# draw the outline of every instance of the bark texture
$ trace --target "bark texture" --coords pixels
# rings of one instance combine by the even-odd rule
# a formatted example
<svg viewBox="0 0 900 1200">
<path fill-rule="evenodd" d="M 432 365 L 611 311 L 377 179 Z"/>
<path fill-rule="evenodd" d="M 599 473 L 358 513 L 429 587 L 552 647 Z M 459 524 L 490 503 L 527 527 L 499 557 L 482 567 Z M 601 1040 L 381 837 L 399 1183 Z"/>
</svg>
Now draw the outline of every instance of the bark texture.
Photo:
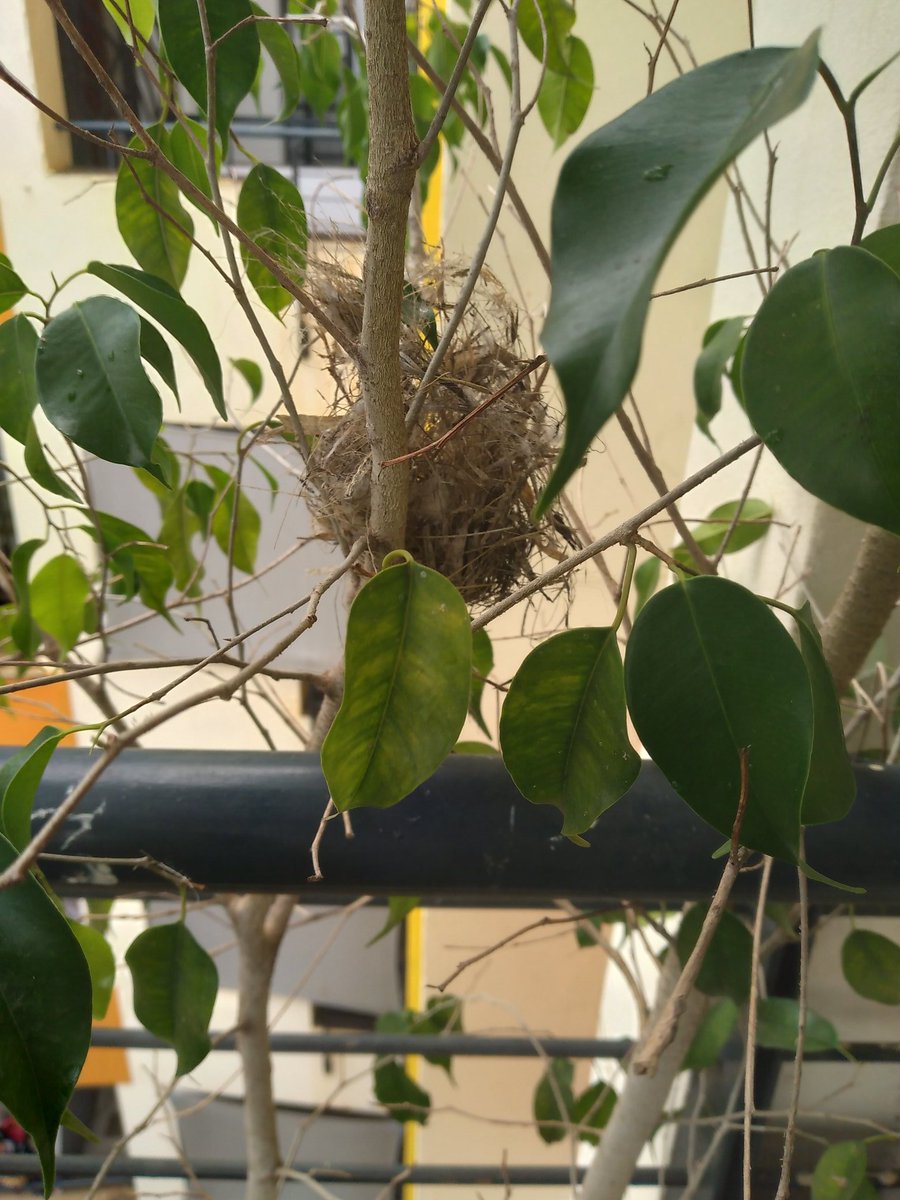
<svg viewBox="0 0 900 1200">
<path fill-rule="evenodd" d="M 854 676 L 858 674 L 872 648 L 900 600 L 900 537 L 871 525 L 865 532 L 855 564 L 822 630 L 824 655 L 830 666 L 838 694 L 845 692 Z"/>
</svg>

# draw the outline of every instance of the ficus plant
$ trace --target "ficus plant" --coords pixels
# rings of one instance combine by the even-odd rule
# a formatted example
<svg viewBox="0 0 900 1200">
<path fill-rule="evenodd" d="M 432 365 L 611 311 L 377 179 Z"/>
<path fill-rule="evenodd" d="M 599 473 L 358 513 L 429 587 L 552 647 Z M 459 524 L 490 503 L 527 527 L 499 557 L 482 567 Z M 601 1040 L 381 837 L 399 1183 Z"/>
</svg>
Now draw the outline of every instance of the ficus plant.
<svg viewBox="0 0 900 1200">
<path fill-rule="evenodd" d="M 68 127 L 118 157 L 114 217 L 134 263 L 91 262 L 44 294 L 30 284 L 28 262 L 0 261 L 0 304 L 13 314 L 0 327 L 0 429 L 22 448 L 27 475 L 15 480 L 43 504 L 47 534 L 19 544 L 7 565 L 9 601 L 0 614 L 14 690 L 35 685 L 26 668 L 49 665 L 84 688 L 103 716 L 89 731 L 99 749 L 86 777 L 33 838 L 30 815 L 47 762 L 69 730 L 48 726 L 0 770 L 0 1098 L 32 1136 L 51 1192 L 56 1138 L 89 1044 L 91 1021 L 107 1004 L 115 963 L 100 932 L 68 920 L 39 868 L 39 855 L 109 762 L 170 715 L 224 696 L 253 709 L 246 687 L 314 623 L 319 598 L 345 574 L 354 580 L 343 662 L 320 680 L 326 697 L 312 736 L 336 811 L 401 803 L 455 750 L 471 716 L 527 801 L 558 808 L 561 834 L 582 848 L 603 837 L 603 812 L 628 798 L 644 748 L 685 802 L 722 836 L 723 878 L 714 898 L 684 914 L 668 950 L 658 1009 L 616 1088 L 600 1080 L 575 1093 L 571 1061 L 548 1062 L 534 1097 L 535 1126 L 547 1142 L 575 1134 L 598 1149 L 583 1192 L 591 1200 L 618 1200 L 678 1070 L 710 1067 L 752 1009 L 755 1045 L 805 1053 L 839 1047 L 835 1027 L 794 1000 L 757 998 L 760 940 L 726 903 L 739 871 L 776 858 L 821 879 L 804 852 L 804 827 L 844 818 L 856 797 L 839 702 L 897 600 L 900 539 L 900 226 L 869 230 L 896 141 L 870 181 L 862 179 L 854 108 L 878 70 L 844 96 L 811 38 L 796 48 L 752 48 L 680 74 L 619 116 L 586 136 L 565 159 L 554 193 L 550 255 L 509 179 L 519 131 L 533 107 L 554 147 L 580 130 L 595 88 L 592 58 L 569 0 L 499 0 L 510 35 L 502 46 L 482 31 L 491 0 L 460 2 L 451 16 L 429 5 L 410 23 L 403 0 L 367 0 L 363 30 L 351 4 L 290 2 L 284 19 L 272 19 L 250 0 L 102 0 L 158 102 L 153 120 L 139 120 L 59 0 L 46 3 L 130 132 L 120 140 Z M 407 536 L 414 436 L 429 433 L 428 392 L 471 303 L 505 196 L 534 238 L 535 255 L 549 267 L 549 307 L 540 340 L 565 405 L 564 431 L 553 468 L 529 501 L 535 541 L 560 520 L 564 492 L 609 421 L 619 420 L 635 378 L 655 279 L 684 223 L 744 149 L 804 103 L 814 85 L 829 89 L 848 130 L 855 203 L 845 242 L 770 273 L 759 310 L 713 323 L 696 349 L 697 428 L 712 441 L 726 386 L 742 405 L 754 434 L 623 524 L 474 607 L 456 581 L 416 558 Z M 242 470 L 265 442 L 305 470 L 318 445 L 292 400 L 290 365 L 279 361 L 257 313 L 283 318 L 295 304 L 352 368 L 354 405 L 365 411 L 365 446 L 349 488 L 364 480 L 365 515 L 354 536 L 336 535 L 344 560 L 297 609 L 292 631 L 263 653 L 246 655 L 242 627 L 184 677 L 215 664 L 232 673 L 168 708 L 121 707 L 101 657 L 119 602 L 134 600 L 168 620 L 187 601 L 203 614 L 205 561 L 213 546 L 228 558 L 230 579 L 255 575 L 263 501 L 248 497 Z M 881 617 L 853 661 L 841 621 L 818 624 L 808 604 L 758 594 L 719 573 L 723 558 L 766 536 L 774 509 L 749 490 L 691 527 L 677 517 L 678 541 L 665 552 L 644 537 L 648 523 L 726 465 L 762 446 L 810 495 L 867 523 L 867 556 L 853 570 L 882 580 Z M 222 201 L 221 163 L 240 141 L 232 126 L 266 62 L 279 78 L 285 120 L 303 101 L 318 115 L 334 108 L 345 152 L 367 181 L 360 328 L 351 338 L 312 286 L 315 252 L 300 191 L 278 169 L 255 161 L 240 183 L 235 207 Z M 217 268 L 259 341 L 261 360 L 233 359 L 233 370 L 256 398 L 271 377 L 280 405 L 237 437 L 232 471 L 175 451 L 163 436 L 163 412 L 178 404 L 185 358 L 207 393 L 210 419 L 231 417 L 221 357 L 204 319 L 180 294 L 206 222 L 215 230 Z M 181 917 L 141 933 L 127 952 L 138 1020 L 175 1048 L 179 1077 L 205 1058 L 218 973 Z M 442 154 L 450 169 L 470 144 L 498 171 L 497 202 L 457 300 L 443 308 L 409 272 L 416 212 Z M 496 742 L 481 701 L 492 670 L 491 621 L 616 546 L 627 552 L 610 624 L 563 629 L 536 644 L 505 689 Z M 274 1198 L 280 1161 L 267 1068 L 266 1001 L 242 996 L 238 1048 L 259 1083 L 246 1115 L 251 1200 Z M 852 989 L 884 1006 L 900 1004 L 900 945 L 861 926 L 846 938 L 841 966 Z M 268 980 L 294 898 L 233 897 L 226 903 L 244 960 Z M 93 506 L 84 465 L 92 457 L 136 473 L 156 508 L 149 528 Z M 831 1145 L 815 1170 L 814 1198 L 870 1196 L 864 1143 Z M 401 1119 L 426 1120 L 430 1097 L 393 1058 L 375 1065 L 374 1094 Z M 385 1030 L 432 1033 L 462 1028 L 463 1005 L 446 995 L 422 1011 L 386 1015 Z M 410 393 L 401 384 L 401 328 L 412 326 L 426 362 Z M 510 140 L 499 147 L 485 75 L 493 69 L 510 101 Z M 405 918 L 412 901 L 392 900 L 386 930 Z M 531 100 L 524 95 L 523 60 L 540 76 Z M 866 880 L 835 880 L 844 903 Z M 92 283 L 92 295 L 69 302 L 73 280 Z M 4 83 L 40 104 L 5 68 Z M 650 14 L 662 46 L 673 31 Z M 351 67 L 338 36 L 354 45 Z"/>
</svg>

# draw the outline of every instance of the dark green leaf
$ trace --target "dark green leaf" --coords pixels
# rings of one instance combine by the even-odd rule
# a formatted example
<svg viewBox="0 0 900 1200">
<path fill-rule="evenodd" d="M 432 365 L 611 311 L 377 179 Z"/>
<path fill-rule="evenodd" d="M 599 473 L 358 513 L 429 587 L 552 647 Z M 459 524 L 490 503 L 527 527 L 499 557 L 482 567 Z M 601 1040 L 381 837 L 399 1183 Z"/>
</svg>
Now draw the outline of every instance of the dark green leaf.
<svg viewBox="0 0 900 1200">
<path fill-rule="evenodd" d="M 128 599 L 138 591 L 143 604 L 166 616 L 165 596 L 173 581 L 173 570 L 166 547 L 158 544 L 142 529 L 108 513 L 93 511 L 91 515 L 94 525 L 86 528 L 101 544 L 109 557 L 112 570 L 122 574 L 122 586 L 117 590 Z"/>
<path fill-rule="evenodd" d="M 233 28 L 252 15 L 250 0 L 218 0 L 207 7 L 211 39 L 218 43 L 216 54 L 216 102 L 215 124 L 223 143 L 227 144 L 230 125 L 239 104 L 252 88 L 260 59 L 260 41 L 255 23 L 244 24 L 238 29 Z M 202 29 L 196 0 L 158 0 L 160 30 L 169 60 L 176 75 L 203 112 L 207 107 L 207 76 Z"/>
<path fill-rule="evenodd" d="M 709 423 L 720 412 L 722 395 L 722 377 L 728 362 L 733 358 L 743 333 L 745 317 L 736 317 L 716 322 L 708 328 L 703 340 L 703 348 L 695 364 L 693 382 L 697 413 L 696 422 L 699 429 L 709 437 Z"/>
<path fill-rule="evenodd" d="M 462 1032 L 462 1002 L 460 998 L 451 994 L 446 994 L 428 999 L 425 1013 L 413 1014 L 410 1026 L 410 1032 L 426 1035 L 438 1035 L 445 1032 L 450 1033 Z M 424 1056 L 429 1063 L 442 1069 L 452 1078 L 452 1056 L 431 1054 Z"/>
<path fill-rule="evenodd" d="M 581 834 L 635 782 L 641 763 L 628 738 L 621 658 L 614 628 L 568 630 L 543 642 L 528 655 L 511 684 L 500 719 L 500 743 L 506 767 L 520 791 L 534 804 L 554 804 L 563 812 L 563 834 L 572 837 Z"/>
<path fill-rule="evenodd" d="M 837 1143 L 827 1148 L 817 1163 L 813 1176 L 811 1200 L 859 1200 L 859 1190 L 865 1182 L 867 1167 L 867 1149 L 862 1141 L 846 1141 Z"/>
<path fill-rule="evenodd" d="M 57 643 L 60 655 L 64 657 L 75 644 L 83 629 L 83 610 L 90 593 L 90 584 L 81 565 L 73 556 L 63 553 L 46 562 L 37 573 L 31 583 L 31 606 L 33 618 L 44 631 L 52 636 Z"/>
<path fill-rule="evenodd" d="M 233 358 L 229 360 L 234 368 L 240 373 L 250 389 L 254 402 L 262 392 L 263 384 L 263 373 L 259 364 L 249 358 Z"/>
<path fill-rule="evenodd" d="M 374 1090 L 376 1098 L 381 1104 L 388 1108 L 391 1116 L 399 1122 L 413 1121 L 423 1125 L 427 1123 L 431 1104 L 431 1096 L 408 1076 L 401 1065 L 394 1058 L 376 1065 L 374 1072 Z"/>
<path fill-rule="evenodd" d="M 144 270 L 159 277 L 177 289 L 181 287 L 186 274 L 194 231 L 193 221 L 181 203 L 181 194 L 176 184 L 153 163 L 144 159 L 124 157 L 118 171 L 115 200 L 116 218 L 120 234 L 131 253 Z M 169 134 L 162 125 L 155 125 L 148 130 L 166 157 L 170 157 Z M 144 144 L 136 137 L 128 144 L 137 150 Z"/>
<path fill-rule="evenodd" d="M 40 644 L 40 633 L 32 617 L 31 610 L 31 595 L 28 574 L 31 560 L 35 552 L 45 544 L 42 539 L 33 539 L 18 545 L 12 553 L 10 563 L 17 604 L 17 614 L 10 630 L 10 635 L 24 659 L 33 658 Z"/>
<path fill-rule="evenodd" d="M 140 353 L 142 358 L 154 368 L 180 402 L 172 353 L 167 343 L 154 325 L 140 317 Z"/>
<path fill-rule="evenodd" d="M 348 618 L 345 657 L 345 687 L 342 705 L 322 748 L 322 765 L 334 803 L 340 811 L 363 806 L 387 807 L 401 800 L 432 774 L 452 749 L 467 713 L 471 676 L 472 635 L 465 603 L 453 585 L 437 572 L 410 561 L 384 568 L 358 592 Z"/>
<path fill-rule="evenodd" d="M 378 942 L 395 928 L 402 924 L 406 918 L 420 903 L 420 897 L 398 896 L 388 898 L 388 914 L 385 923 L 378 933 L 367 943 L 367 947 L 371 946 Z"/>
<path fill-rule="evenodd" d="M 37 359 L 37 384 L 40 404 L 51 423 L 77 445 L 107 461 L 151 468 L 151 451 L 162 424 L 162 407 L 159 395 L 144 371 L 140 357 L 140 318 L 132 308 L 110 297 L 101 296 L 78 302 L 47 325 L 41 337 Z"/>
<path fill-rule="evenodd" d="M 92 989 L 92 1015 L 95 1020 L 101 1020 L 105 1017 L 115 983 L 116 966 L 113 952 L 100 930 L 91 925 L 70 920 L 70 926 L 83 952 L 89 969 Z"/>
<path fill-rule="evenodd" d="M 206 537 L 216 500 L 216 490 L 211 486 L 199 480 L 190 480 L 185 486 L 185 501 L 189 511 L 196 515 L 200 523 L 201 531 Z"/>
<path fill-rule="evenodd" d="M 739 1009 L 732 999 L 725 997 L 710 1006 L 694 1038 L 683 1062 L 682 1069 L 699 1071 L 715 1066 L 719 1061 L 723 1051 L 736 1026 Z"/>
<path fill-rule="evenodd" d="M 259 513 L 242 488 L 237 499 L 237 515 L 235 520 L 235 479 L 222 469 L 206 464 L 205 469 L 217 489 L 217 501 L 212 516 L 211 531 L 216 542 L 225 555 L 230 555 L 235 567 L 246 574 L 252 574 L 254 570 L 261 526 Z"/>
<path fill-rule="evenodd" d="M 31 817 L 35 796 L 47 764 L 60 740 L 69 732 L 47 725 L 25 746 L 7 759 L 0 770 L 0 831 L 18 852 L 23 850 L 29 841 L 31 834 Z"/>
<path fill-rule="evenodd" d="M 487 737 L 491 736 L 490 730 L 486 723 L 482 713 L 482 698 L 486 678 L 493 668 L 494 662 L 493 649 L 489 635 L 484 629 L 473 630 L 472 665 L 472 681 L 469 705 L 469 713 Z"/>
<path fill-rule="evenodd" d="M 26 467 L 32 480 L 51 493 L 79 503 L 79 497 L 63 478 L 56 474 L 47 461 L 35 422 L 32 420 L 29 425 L 25 445 L 24 459 Z"/>
<path fill-rule="evenodd" d="M 714 933 L 696 981 L 696 988 L 708 995 L 729 997 L 740 1006 L 747 1000 L 750 990 L 752 954 L 752 936 L 742 921 L 732 913 L 725 911 Z M 676 939 L 676 948 L 682 967 L 686 963 L 698 939 L 709 905 L 701 904 L 688 909 L 681 922 Z"/>
<path fill-rule="evenodd" d="M 759 1000 L 757 1010 L 757 1043 L 762 1048 L 785 1050 L 791 1052 L 795 1051 L 799 1019 L 799 1004 L 794 998 L 770 997 Z M 834 1026 L 825 1019 L 808 1009 L 804 1044 L 806 1053 L 818 1053 L 839 1048 L 839 1041 Z"/>
<path fill-rule="evenodd" d="M 563 1140 L 567 1134 L 566 1124 L 573 1119 L 574 1098 L 572 1088 L 574 1069 L 572 1060 L 556 1058 L 550 1061 L 535 1090 L 533 1101 L 533 1113 L 541 1139 L 549 1144 Z"/>
<path fill-rule="evenodd" d="M 0 1100 L 31 1136 L 40 1158 L 46 1197 L 53 1189 L 55 1174 L 54 1146 L 61 1118 L 66 1110 L 90 1044 L 91 1012 L 91 983 L 85 959 L 65 917 L 32 875 L 22 883 L 0 893 Z M 0 870 L 5 870 L 16 859 L 16 849 L 0 836 Z"/>
<path fill-rule="evenodd" d="M 306 266 L 307 224 L 303 201 L 297 188 L 277 170 L 264 164 L 256 164 L 243 183 L 237 205 L 237 220 L 240 227 L 247 234 L 282 267 L 288 276 L 299 284 L 303 278 Z M 277 316 L 293 301 L 290 293 L 276 282 L 270 271 L 260 263 L 242 246 L 241 251 L 248 278 L 267 308 Z"/>
<path fill-rule="evenodd" d="M 299 103 L 302 93 L 298 52 L 290 35 L 283 27 L 276 22 L 270 20 L 258 22 L 256 28 L 260 43 L 277 71 L 283 96 L 282 107 L 275 120 L 280 123 L 286 121 L 295 111 Z M 252 11 L 257 15 L 269 15 L 259 4 L 251 3 Z"/>
<path fill-rule="evenodd" d="M 27 438 L 32 413 L 37 401 L 35 371 L 38 336 L 31 322 L 24 315 L 18 314 L 0 325 L 0 427 L 16 441 L 24 444 Z"/>
<path fill-rule="evenodd" d="M 544 346 L 560 380 L 566 404 L 566 435 L 561 457 L 537 508 L 543 514 L 578 466 L 597 432 L 620 404 L 634 378 L 653 281 L 676 236 L 700 200 L 736 155 L 767 127 L 788 114 L 804 100 L 815 77 L 818 59 L 814 36 L 799 51 L 769 48 L 748 51 L 713 62 L 676 79 L 582 142 L 565 162 L 554 199 L 552 225 L 553 293 L 543 337 Z"/>
<path fill-rule="evenodd" d="M 894 1006 L 900 1005 L 900 946 L 892 940 L 871 930 L 856 929 L 852 931 L 844 941 L 842 949 L 842 970 L 847 983 L 860 995 L 877 1003 Z"/>
<path fill-rule="evenodd" d="M 861 240 L 860 246 L 892 268 L 896 275 L 900 275 L 900 224 L 895 224 L 874 231 Z"/>
<path fill-rule="evenodd" d="M 223 390 L 221 365 L 215 348 L 206 326 L 194 309 L 184 303 L 178 294 L 163 281 L 154 276 L 127 266 L 120 266 L 92 261 L 87 270 L 125 295 L 165 328 L 178 340 L 198 368 L 219 415 L 227 419 Z"/>
<path fill-rule="evenodd" d="M 731 836 L 741 790 L 740 751 L 749 747 L 749 788 L 740 839 L 748 847 L 796 862 L 799 848 L 800 808 L 808 772 L 813 736 L 813 706 L 806 670 L 800 653 L 767 605 L 740 585 L 707 575 L 668 587 L 651 599 L 636 619 L 626 654 L 625 681 L 629 711 L 641 741 L 677 792 L 707 821 L 727 838 Z"/>
<path fill-rule="evenodd" d="M 786 472 L 815 496 L 861 520 L 900 534 L 900 318 L 900 279 L 889 267 L 859 247 L 839 247 L 797 265 L 780 278 L 763 303 L 748 332 L 742 370 L 744 401 L 751 422 Z"/>
<path fill-rule="evenodd" d="M 11 266 L 8 258 L 4 255 L 0 255 L 0 313 L 7 311 L 15 305 L 27 292 L 28 288 Z"/>
<path fill-rule="evenodd" d="M 638 614 L 656 590 L 659 581 L 661 566 L 660 561 L 657 557 L 653 556 L 636 568 L 633 578 L 633 583 L 635 599 L 634 616 Z"/>
<path fill-rule="evenodd" d="M 218 988 L 218 973 L 214 962 L 183 923 L 151 927 L 138 936 L 124 955 L 134 983 L 134 1009 L 136 1017 L 149 1031 L 169 1043 L 177 1053 L 177 1075 L 189 1073 L 205 1058 L 210 1048 L 208 1029 Z"/>
<path fill-rule="evenodd" d="M 574 1100 L 571 1119 L 573 1124 L 582 1127 L 577 1134 L 580 1140 L 592 1145 L 598 1145 L 600 1140 L 598 1131 L 605 1128 L 614 1110 L 617 1099 L 616 1091 L 605 1081 L 600 1080 L 587 1088 L 581 1095 Z"/>
<path fill-rule="evenodd" d="M 304 97 L 318 118 L 322 118 L 333 105 L 340 90 L 343 77 L 343 63 L 340 43 L 335 35 L 326 31 L 320 31 L 317 35 L 308 39 L 301 48 L 300 63 L 301 84 Z"/>
<path fill-rule="evenodd" d="M 527 48 L 540 61 L 545 61 L 549 70 L 563 74 L 568 71 L 567 43 L 576 15 L 574 5 L 568 0 L 521 0 L 518 11 L 518 30 Z"/>
<path fill-rule="evenodd" d="M 567 57 L 568 68 L 564 74 L 548 69 L 545 75 L 538 98 L 538 109 L 542 122 L 553 140 L 554 148 L 559 148 L 581 125 L 593 98 L 594 82 L 593 62 L 587 45 L 579 38 L 573 35 L 566 40 L 564 51 Z"/>
</svg>

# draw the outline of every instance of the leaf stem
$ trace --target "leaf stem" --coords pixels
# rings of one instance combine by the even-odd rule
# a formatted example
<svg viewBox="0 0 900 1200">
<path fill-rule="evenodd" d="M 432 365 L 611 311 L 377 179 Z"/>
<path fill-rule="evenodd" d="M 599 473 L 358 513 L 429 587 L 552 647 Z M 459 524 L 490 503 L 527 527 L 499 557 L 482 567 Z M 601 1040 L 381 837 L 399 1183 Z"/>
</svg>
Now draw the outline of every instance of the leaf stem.
<svg viewBox="0 0 900 1200">
<path fill-rule="evenodd" d="M 630 542 L 627 548 L 627 554 L 620 592 L 618 606 L 611 627 L 614 632 L 618 630 L 626 614 L 635 565 L 637 550 L 636 542 Z"/>
</svg>

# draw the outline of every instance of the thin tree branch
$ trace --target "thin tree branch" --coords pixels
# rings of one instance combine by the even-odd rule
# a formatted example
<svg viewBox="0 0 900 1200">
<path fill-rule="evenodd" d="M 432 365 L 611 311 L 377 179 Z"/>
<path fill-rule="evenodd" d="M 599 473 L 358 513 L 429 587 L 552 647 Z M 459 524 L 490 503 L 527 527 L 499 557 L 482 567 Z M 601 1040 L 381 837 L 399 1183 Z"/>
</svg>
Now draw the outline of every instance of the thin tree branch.
<svg viewBox="0 0 900 1200">
<path fill-rule="evenodd" d="M 417 165 L 421 166 L 425 161 L 442 129 L 456 96 L 458 88 L 467 67 L 480 27 L 493 0 L 479 0 L 479 4 L 470 20 L 469 27 L 450 77 L 428 130 L 418 146 L 416 154 Z"/>
</svg>

